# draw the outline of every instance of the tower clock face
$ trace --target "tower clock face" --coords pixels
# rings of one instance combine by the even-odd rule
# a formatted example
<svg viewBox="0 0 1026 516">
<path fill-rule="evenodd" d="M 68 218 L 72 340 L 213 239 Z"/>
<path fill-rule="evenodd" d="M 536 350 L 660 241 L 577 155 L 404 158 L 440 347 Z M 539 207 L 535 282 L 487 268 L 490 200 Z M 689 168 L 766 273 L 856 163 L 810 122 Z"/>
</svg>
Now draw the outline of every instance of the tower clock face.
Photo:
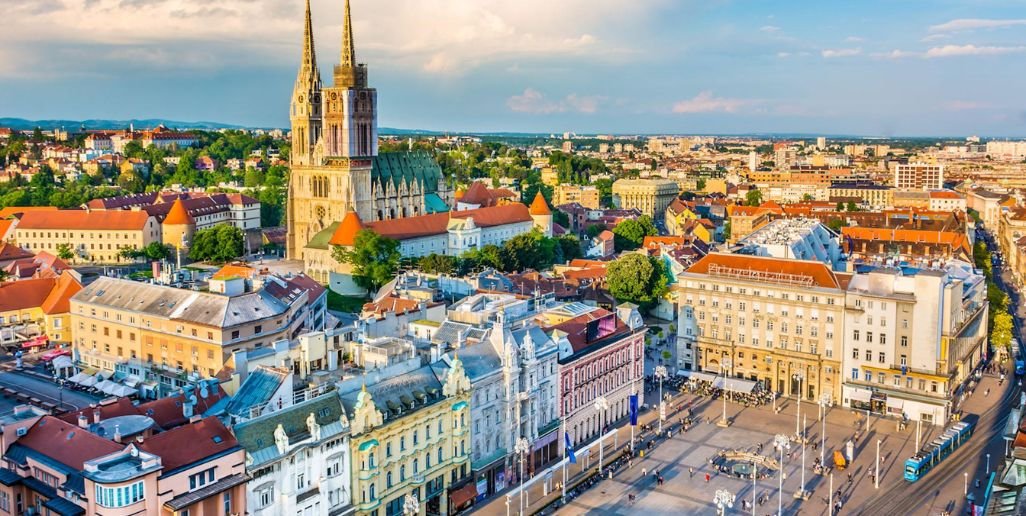
<svg viewBox="0 0 1026 516">
<path fill-rule="evenodd" d="M 300 104 L 304 103 L 305 98 L 303 97 L 305 96 L 301 95 L 298 97 L 298 101 Z"/>
<path fill-rule="evenodd" d="M 338 95 L 337 92 L 332 92 L 331 95 L 331 100 L 337 100 Z"/>
<path fill-rule="evenodd" d="M 319 95 L 315 95 L 313 99 L 313 102 L 316 103 L 320 103 L 320 97 Z"/>
</svg>

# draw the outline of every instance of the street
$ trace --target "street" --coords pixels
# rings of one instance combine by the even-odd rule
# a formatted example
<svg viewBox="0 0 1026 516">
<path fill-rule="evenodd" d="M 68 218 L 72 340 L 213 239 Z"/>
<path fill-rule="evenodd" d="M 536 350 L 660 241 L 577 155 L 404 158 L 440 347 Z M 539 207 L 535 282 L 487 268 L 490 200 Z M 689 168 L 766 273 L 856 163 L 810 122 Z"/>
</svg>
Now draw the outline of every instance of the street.
<svg viewBox="0 0 1026 516">
<path fill-rule="evenodd" d="M 39 379 L 17 371 L 0 371 L 0 387 L 7 387 L 39 399 L 57 404 L 62 401 L 63 407 L 69 410 L 76 410 L 97 402 L 99 398 L 91 395 L 69 389 L 60 389 L 54 382 Z"/>
</svg>

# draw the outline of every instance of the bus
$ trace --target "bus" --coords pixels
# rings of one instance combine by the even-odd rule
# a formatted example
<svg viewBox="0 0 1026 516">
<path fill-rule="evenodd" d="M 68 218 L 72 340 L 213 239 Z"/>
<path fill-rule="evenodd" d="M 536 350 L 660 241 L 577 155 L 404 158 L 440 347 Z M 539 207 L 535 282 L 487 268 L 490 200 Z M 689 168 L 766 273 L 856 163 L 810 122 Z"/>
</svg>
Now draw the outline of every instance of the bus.
<svg viewBox="0 0 1026 516">
<path fill-rule="evenodd" d="M 978 422 L 978 415 L 968 415 L 963 420 L 953 424 L 941 435 L 929 443 L 920 451 L 906 461 L 904 475 L 904 479 L 910 482 L 915 482 L 935 466 L 956 450 L 970 438 Z"/>
</svg>

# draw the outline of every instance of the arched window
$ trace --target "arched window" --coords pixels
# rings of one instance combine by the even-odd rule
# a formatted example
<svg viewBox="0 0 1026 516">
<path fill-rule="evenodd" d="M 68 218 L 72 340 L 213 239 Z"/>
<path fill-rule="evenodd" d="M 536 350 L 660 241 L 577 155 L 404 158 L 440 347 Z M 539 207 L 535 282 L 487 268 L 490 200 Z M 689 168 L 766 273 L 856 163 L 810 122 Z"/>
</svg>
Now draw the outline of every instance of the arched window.
<svg viewBox="0 0 1026 516">
<path fill-rule="evenodd" d="M 388 472 L 386 475 L 386 488 L 391 488 L 393 485 L 392 473 Z"/>
<path fill-rule="evenodd" d="M 404 482 L 406 479 L 405 465 L 401 465 L 403 466 L 400 466 L 400 482 Z"/>
<path fill-rule="evenodd" d="M 376 499 L 376 494 L 375 485 L 371 483 L 370 488 L 370 500 L 373 501 Z"/>
</svg>

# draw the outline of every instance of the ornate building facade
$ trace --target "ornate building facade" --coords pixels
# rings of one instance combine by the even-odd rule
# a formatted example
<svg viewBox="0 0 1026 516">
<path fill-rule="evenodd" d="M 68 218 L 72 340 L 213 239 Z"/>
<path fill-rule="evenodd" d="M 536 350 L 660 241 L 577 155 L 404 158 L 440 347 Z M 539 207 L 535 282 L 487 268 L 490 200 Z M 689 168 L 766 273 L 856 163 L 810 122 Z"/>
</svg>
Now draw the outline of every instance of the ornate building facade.
<svg viewBox="0 0 1026 516">
<path fill-rule="evenodd" d="M 340 221 L 349 210 L 355 211 L 363 221 L 377 221 L 447 211 L 452 202 L 452 193 L 446 186 L 439 167 L 430 155 L 419 153 L 378 153 L 377 134 L 377 92 L 368 85 L 367 66 L 356 62 L 349 2 L 345 2 L 345 13 L 340 61 L 333 69 L 333 85 L 328 87 L 323 86 L 317 64 L 309 0 L 306 6 L 302 59 L 291 101 L 290 113 L 292 145 L 287 217 L 288 232 L 287 251 L 289 258 L 301 258 L 307 243 L 334 222 Z"/>
</svg>

